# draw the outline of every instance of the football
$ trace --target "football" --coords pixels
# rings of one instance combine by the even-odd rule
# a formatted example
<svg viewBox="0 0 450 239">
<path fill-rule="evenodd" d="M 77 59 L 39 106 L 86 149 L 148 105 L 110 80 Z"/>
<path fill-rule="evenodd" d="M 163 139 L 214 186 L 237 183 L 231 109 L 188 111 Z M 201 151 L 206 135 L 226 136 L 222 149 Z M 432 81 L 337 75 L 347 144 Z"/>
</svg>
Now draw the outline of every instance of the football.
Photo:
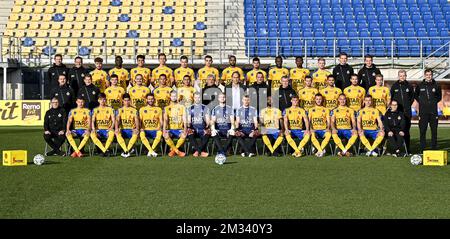
<svg viewBox="0 0 450 239">
<path fill-rule="evenodd" d="M 226 160 L 226 156 L 223 154 L 218 154 L 217 156 L 216 154 L 215 161 L 216 163 L 220 165 L 223 165 L 224 164 Z"/>
<path fill-rule="evenodd" d="M 413 155 L 410 159 L 411 164 L 414 165 L 421 165 L 422 163 L 422 157 L 420 155 L 416 154 L 417 155 Z"/>
<path fill-rule="evenodd" d="M 38 154 L 34 156 L 33 160 L 34 164 L 39 165 L 40 165 L 44 164 L 45 160 L 45 157 L 43 155 L 39 154 Z"/>
</svg>

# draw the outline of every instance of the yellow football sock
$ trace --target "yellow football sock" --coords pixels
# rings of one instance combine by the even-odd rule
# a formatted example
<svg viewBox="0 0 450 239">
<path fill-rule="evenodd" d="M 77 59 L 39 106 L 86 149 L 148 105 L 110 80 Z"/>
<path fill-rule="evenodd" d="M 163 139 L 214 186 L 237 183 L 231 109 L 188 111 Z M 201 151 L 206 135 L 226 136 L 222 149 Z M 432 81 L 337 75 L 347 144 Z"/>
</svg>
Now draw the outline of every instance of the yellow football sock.
<svg viewBox="0 0 450 239">
<path fill-rule="evenodd" d="M 283 136 L 281 135 L 279 135 L 275 142 L 273 146 L 273 150 L 275 151 L 281 144 L 283 141 Z"/>
<path fill-rule="evenodd" d="M 90 136 L 95 145 L 103 152 L 107 151 L 106 150 L 105 148 L 99 139 L 98 140 L 97 134 L 96 132 L 92 132 Z"/>
<path fill-rule="evenodd" d="M 152 147 L 152 148 L 154 152 L 156 148 L 160 142 L 162 137 L 162 131 L 157 131 L 156 136 L 153 142 Z"/>
<path fill-rule="evenodd" d="M 138 138 L 138 135 L 137 134 L 133 134 L 131 138 L 128 143 L 127 151 L 129 152 L 133 147 Z"/>
<path fill-rule="evenodd" d="M 178 149 L 182 146 L 185 141 L 185 138 L 181 138 L 181 136 L 178 140 L 176 145 L 175 148 Z"/>
<path fill-rule="evenodd" d="M 117 140 L 117 141 L 121 147 L 124 152 L 127 152 L 127 146 L 125 141 L 120 133 L 119 133 L 116 138 Z"/>
<path fill-rule="evenodd" d="M 90 135 L 86 134 L 87 135 L 83 136 L 83 138 L 79 146 L 78 147 L 79 150 L 82 150 L 88 141 L 90 137 Z"/>
<path fill-rule="evenodd" d="M 267 135 L 264 135 L 263 134 L 262 139 L 264 143 L 270 151 L 272 154 L 274 151 L 274 150 L 271 144 L 269 137 Z"/>
<path fill-rule="evenodd" d="M 310 138 L 310 135 L 308 134 L 304 134 L 304 137 L 303 138 L 299 144 L 298 149 L 301 150 L 303 149 L 308 142 Z"/>
<path fill-rule="evenodd" d="M 78 153 L 79 151 L 79 150 L 74 139 L 73 138 L 72 134 L 70 134 L 66 136 L 67 139 L 69 143 L 74 150 L 74 151 Z"/>
<path fill-rule="evenodd" d="M 312 134 L 311 139 L 313 145 L 319 152 L 324 150 L 321 148 L 321 144 L 320 143 L 317 139 L 315 134 L 316 133 Z"/>
<path fill-rule="evenodd" d="M 370 144 L 370 143 L 367 138 L 363 135 L 361 136 L 360 137 L 361 143 L 370 151 L 372 151 L 373 150 L 371 145 Z"/>
<path fill-rule="evenodd" d="M 374 142 L 373 141 L 372 150 L 375 150 L 383 140 L 384 138 L 384 136 L 377 136 Z"/>
<path fill-rule="evenodd" d="M 108 150 L 114 139 L 114 135 L 115 135 L 113 131 L 108 131 L 108 136 L 107 140 L 105 144 L 105 153 Z"/>
<path fill-rule="evenodd" d="M 287 134 L 286 139 L 288 143 L 295 152 L 296 153 L 300 152 L 300 151 L 297 147 L 296 143 L 295 142 L 292 138 L 291 135 L 288 135 Z"/>
<path fill-rule="evenodd" d="M 358 138 L 359 137 L 355 134 L 356 135 L 352 135 L 350 139 L 349 139 L 345 148 L 346 151 L 350 150 L 350 148 L 354 145 Z"/>
<path fill-rule="evenodd" d="M 144 131 L 140 132 L 140 137 L 142 144 L 146 147 L 149 152 L 152 152 L 153 151 L 147 138 Z"/>
<path fill-rule="evenodd" d="M 326 132 L 324 136 L 324 138 L 321 143 L 321 146 L 322 150 L 325 150 L 331 138 L 331 134 L 330 132 Z"/>
<path fill-rule="evenodd" d="M 166 138 L 165 139 L 165 140 L 167 144 L 170 148 L 172 150 L 176 151 L 177 149 L 175 146 L 174 142 L 173 141 L 170 137 Z"/>
<path fill-rule="evenodd" d="M 338 146 L 341 151 L 346 151 L 346 149 L 338 135 L 339 134 L 332 134 L 332 136 L 334 143 Z"/>
</svg>

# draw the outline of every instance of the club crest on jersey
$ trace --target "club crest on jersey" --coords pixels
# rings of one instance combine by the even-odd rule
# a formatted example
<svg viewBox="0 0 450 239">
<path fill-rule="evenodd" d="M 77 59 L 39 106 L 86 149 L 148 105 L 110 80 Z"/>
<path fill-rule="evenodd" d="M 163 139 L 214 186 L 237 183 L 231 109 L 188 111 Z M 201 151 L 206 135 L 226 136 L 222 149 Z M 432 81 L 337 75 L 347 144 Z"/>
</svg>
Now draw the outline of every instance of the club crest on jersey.
<svg viewBox="0 0 450 239">
<path fill-rule="evenodd" d="M 375 93 L 377 91 L 374 89 L 371 91 Z"/>
<path fill-rule="evenodd" d="M 58 96 L 60 94 L 56 93 L 55 92 L 55 96 Z"/>
<path fill-rule="evenodd" d="M 134 69 L 134 73 L 137 73 L 139 71 L 135 70 Z"/>
<path fill-rule="evenodd" d="M 435 92 L 436 91 L 434 87 L 432 90 L 432 92 Z"/>
<path fill-rule="evenodd" d="M 406 92 L 409 92 L 409 89 L 406 89 Z"/>
<path fill-rule="evenodd" d="M 112 93 L 112 91 L 110 90 L 108 90 L 108 93 Z"/>
<path fill-rule="evenodd" d="M 375 72 L 371 74 L 374 76 L 377 74 Z"/>
<path fill-rule="evenodd" d="M 58 114 L 59 119 L 61 117 L 63 116 L 60 114 Z"/>
</svg>

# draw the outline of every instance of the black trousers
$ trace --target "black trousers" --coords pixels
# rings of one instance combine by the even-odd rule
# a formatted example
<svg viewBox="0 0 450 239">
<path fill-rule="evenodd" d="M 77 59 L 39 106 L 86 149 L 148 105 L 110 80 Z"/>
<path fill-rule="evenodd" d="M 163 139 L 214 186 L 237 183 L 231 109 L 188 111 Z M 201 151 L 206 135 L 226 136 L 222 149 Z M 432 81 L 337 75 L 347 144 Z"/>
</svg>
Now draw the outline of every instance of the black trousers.
<svg viewBox="0 0 450 239">
<path fill-rule="evenodd" d="M 437 136 L 438 118 L 437 114 L 422 114 L 424 115 L 420 115 L 419 123 L 420 135 L 420 149 L 421 151 L 425 150 L 426 146 L 426 134 L 428 126 L 429 125 L 430 125 L 431 133 L 431 147 L 433 150 L 437 149 Z"/>
<path fill-rule="evenodd" d="M 51 132 L 51 134 L 47 135 L 48 134 L 44 134 L 44 139 L 49 146 L 55 151 L 60 151 L 60 148 L 65 141 L 66 138 L 65 135 L 58 135 L 58 132 Z"/>
<path fill-rule="evenodd" d="M 404 140 L 409 154 L 410 152 L 411 154 L 410 142 L 410 138 L 411 138 L 410 134 L 411 124 L 411 117 L 405 115 L 405 123 Z"/>
<path fill-rule="evenodd" d="M 220 153 L 226 154 L 228 151 L 232 143 L 233 139 L 233 137 L 231 136 L 227 136 L 227 134 L 220 134 L 220 133 L 213 137 L 215 145 L 217 148 L 218 149 L 217 152 Z"/>
<path fill-rule="evenodd" d="M 189 135 L 188 136 L 189 140 L 196 151 L 200 153 L 205 151 L 207 145 L 210 137 L 209 135 L 200 135 L 196 133 L 193 134 Z M 200 140 L 196 140 L 199 138 L 200 138 Z"/>
<path fill-rule="evenodd" d="M 238 143 L 239 143 L 241 147 L 241 151 L 244 150 L 242 151 L 248 154 L 251 153 L 255 153 L 255 148 L 256 138 L 254 137 L 250 137 L 247 135 L 243 136 L 238 138 Z"/>
<path fill-rule="evenodd" d="M 394 153 L 398 150 L 402 151 L 401 150 L 403 149 L 403 145 L 405 141 L 404 137 L 399 135 L 399 132 L 393 131 L 393 136 L 388 136 L 388 141 L 391 149 L 394 149 L 390 152 L 393 153 Z"/>
</svg>

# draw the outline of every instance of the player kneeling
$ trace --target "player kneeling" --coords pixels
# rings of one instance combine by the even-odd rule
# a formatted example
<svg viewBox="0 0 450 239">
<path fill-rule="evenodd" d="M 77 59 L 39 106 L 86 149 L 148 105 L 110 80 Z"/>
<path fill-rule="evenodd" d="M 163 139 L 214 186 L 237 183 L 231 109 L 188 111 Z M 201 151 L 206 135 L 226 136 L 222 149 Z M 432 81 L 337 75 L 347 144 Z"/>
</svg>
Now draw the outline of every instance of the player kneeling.
<svg viewBox="0 0 450 239">
<path fill-rule="evenodd" d="M 342 151 L 338 152 L 338 156 L 351 156 L 349 150 L 357 140 L 358 136 L 356 129 L 356 122 L 354 110 L 348 107 L 346 97 L 344 94 L 340 94 L 338 98 L 338 102 L 339 106 L 335 109 L 333 111 L 331 118 L 332 134 L 333 140 L 338 147 Z M 347 144 L 344 146 L 342 142 L 341 138 L 345 138 L 347 140 Z"/>
<path fill-rule="evenodd" d="M 311 140 L 313 144 L 317 151 L 316 156 L 318 157 L 322 157 L 326 154 L 326 149 L 325 149 L 329 142 L 331 137 L 330 128 L 330 114 L 329 110 L 322 106 L 323 102 L 323 96 L 320 94 L 315 94 L 315 106 L 308 111 L 309 118 L 311 125 Z M 324 139 L 319 144 L 318 138 Z"/>
<path fill-rule="evenodd" d="M 183 158 L 186 154 L 178 149 L 183 145 L 187 135 L 186 112 L 185 107 L 177 102 L 178 97 L 176 91 L 171 91 L 170 96 L 171 103 L 164 108 L 164 117 L 163 136 L 167 144 L 171 150 L 168 155 L 171 157 L 177 155 Z M 175 145 L 172 139 L 174 137 L 178 138 L 177 144 Z"/>
<path fill-rule="evenodd" d="M 114 109 L 106 105 L 106 96 L 104 93 L 100 93 L 98 98 L 99 106 L 93 110 L 92 115 L 92 127 L 91 138 L 94 143 L 102 152 L 104 157 L 109 155 L 109 148 L 114 139 L 114 130 L 115 122 Z M 104 146 L 100 140 L 100 139 L 107 139 Z"/>
<path fill-rule="evenodd" d="M 283 132 L 279 129 L 282 124 L 282 112 L 278 109 L 272 107 L 272 97 L 267 97 L 267 108 L 263 109 L 260 114 L 260 118 L 263 125 L 262 131 L 262 139 L 264 143 L 268 148 L 273 156 L 279 156 L 278 148 L 283 141 Z M 274 141 L 273 146 L 271 140 Z"/>
<path fill-rule="evenodd" d="M 124 152 L 120 155 L 125 158 L 130 157 L 130 154 L 134 151 L 133 147 L 138 137 L 139 122 L 137 110 L 131 106 L 131 96 L 127 93 L 123 95 L 123 104 L 124 106 L 117 111 L 116 126 L 116 135 L 117 141 L 121 147 Z M 124 139 L 129 139 L 128 146 Z"/>
<path fill-rule="evenodd" d="M 190 132 L 188 135 L 190 142 L 194 145 L 195 151 L 193 155 L 195 157 L 201 156 L 202 157 L 208 157 L 209 153 L 205 151 L 211 134 L 211 130 L 209 129 L 210 121 L 210 112 L 207 106 L 201 103 L 201 97 L 200 93 L 194 93 L 194 104 L 188 108 L 188 123 L 190 126 Z M 198 143 L 198 137 L 201 140 Z"/>
<path fill-rule="evenodd" d="M 141 123 L 141 127 L 140 138 L 143 145 L 147 148 L 148 152 L 147 157 L 158 157 L 157 153 L 155 152 L 156 148 L 161 141 L 162 133 L 163 118 L 162 113 L 162 108 L 154 106 L 155 102 L 155 98 L 153 94 L 150 93 L 146 95 L 147 106 L 143 107 L 139 110 L 139 115 Z M 154 139 L 152 145 L 150 145 L 148 138 Z"/>
<path fill-rule="evenodd" d="M 372 107 L 372 96 L 369 95 L 364 98 L 364 108 L 359 111 L 358 116 L 358 123 L 359 135 L 361 142 L 366 148 L 368 150 L 366 154 L 368 156 L 378 156 L 378 153 L 375 152 L 375 150 L 378 146 L 384 139 L 384 131 L 382 122 L 380 114 L 380 111 Z M 374 139 L 372 146 L 367 138 L 367 137 Z"/>
<path fill-rule="evenodd" d="M 84 99 L 80 97 L 76 101 L 77 107 L 71 110 L 68 117 L 67 127 L 66 132 L 66 136 L 69 143 L 74 150 L 74 151 L 71 155 L 72 158 L 78 157 L 82 157 L 83 155 L 81 151 L 89 140 L 90 132 L 91 118 L 91 114 L 90 110 L 84 107 Z M 74 137 L 78 138 L 82 138 L 80 143 L 77 147 Z M 70 129 L 73 122 L 73 130 Z"/>
<path fill-rule="evenodd" d="M 309 121 L 305 110 L 299 107 L 299 100 L 298 96 L 293 96 L 291 99 L 292 107 L 288 108 L 283 112 L 284 118 L 284 123 L 286 139 L 287 141 L 294 151 L 293 156 L 296 157 L 301 157 L 305 146 L 308 142 L 310 138 Z M 292 137 L 295 137 L 301 140 L 298 146 Z M 305 130 L 303 130 L 303 126 L 305 126 Z"/>
</svg>

